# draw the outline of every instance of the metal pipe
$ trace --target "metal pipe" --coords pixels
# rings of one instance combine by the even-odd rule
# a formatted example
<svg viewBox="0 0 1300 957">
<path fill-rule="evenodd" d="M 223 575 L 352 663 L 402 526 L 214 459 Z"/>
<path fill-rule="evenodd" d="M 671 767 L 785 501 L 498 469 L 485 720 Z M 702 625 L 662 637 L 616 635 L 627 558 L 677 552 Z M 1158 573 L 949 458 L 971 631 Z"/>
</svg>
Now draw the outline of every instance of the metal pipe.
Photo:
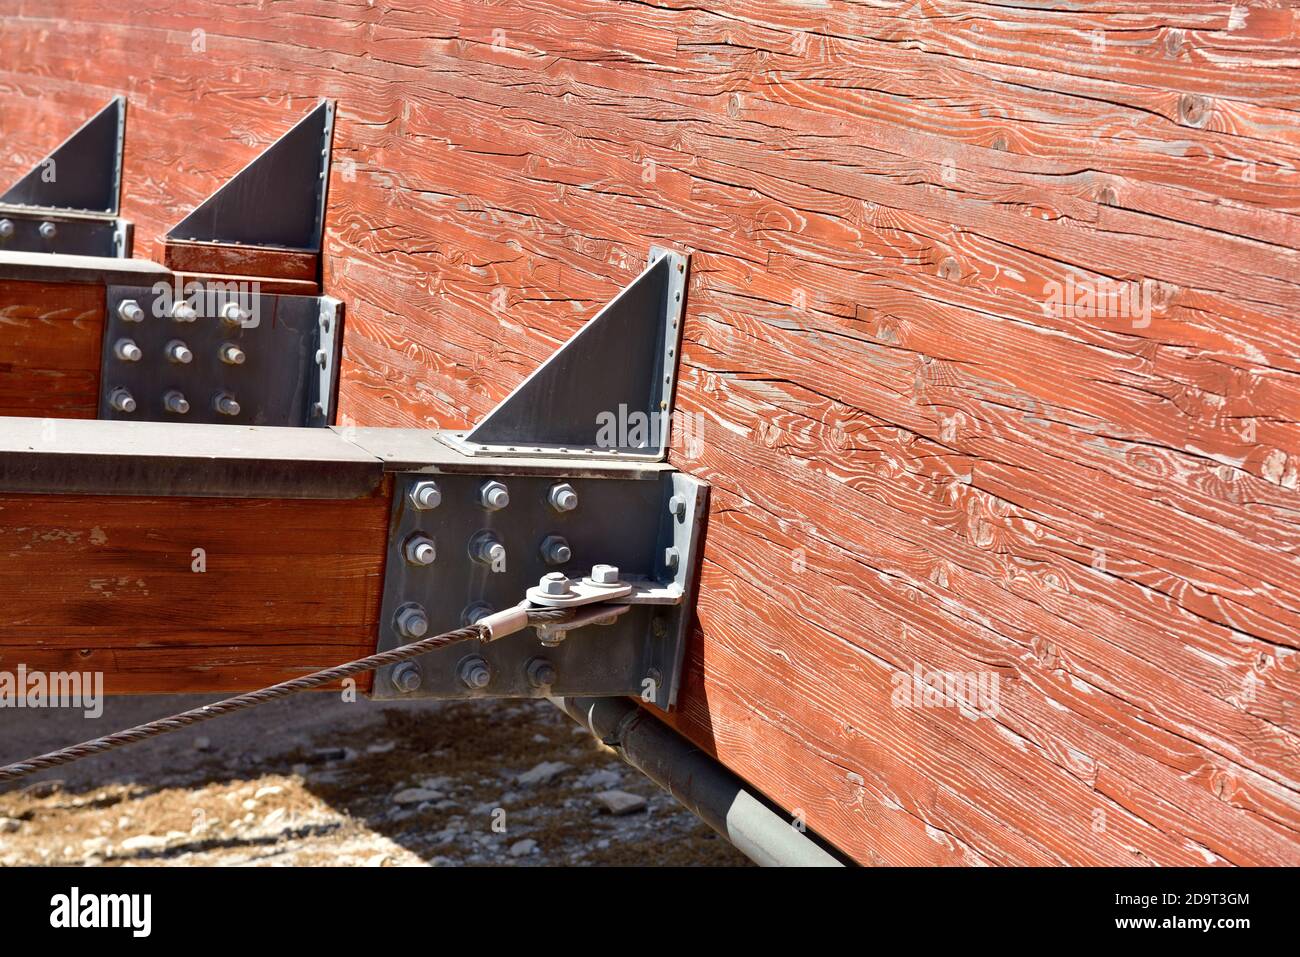
<svg viewBox="0 0 1300 957">
<path fill-rule="evenodd" d="M 842 866 L 841 862 L 771 808 L 737 777 L 713 758 L 627 698 L 550 698 L 551 702 L 617 752 L 628 763 L 674 796 L 678 801 L 758 865 L 765 866 Z"/>
</svg>

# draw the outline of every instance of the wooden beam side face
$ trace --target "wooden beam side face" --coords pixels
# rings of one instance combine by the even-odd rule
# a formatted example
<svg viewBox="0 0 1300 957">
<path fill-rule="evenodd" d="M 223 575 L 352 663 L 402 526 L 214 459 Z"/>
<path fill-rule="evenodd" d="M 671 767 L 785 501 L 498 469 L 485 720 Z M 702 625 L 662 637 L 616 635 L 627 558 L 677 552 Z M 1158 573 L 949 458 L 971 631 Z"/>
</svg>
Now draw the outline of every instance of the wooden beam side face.
<svg viewBox="0 0 1300 957">
<path fill-rule="evenodd" d="M 187 242 L 170 240 L 164 243 L 163 256 L 165 265 L 176 272 L 221 276 L 236 276 L 288 281 L 292 283 L 307 283 L 318 289 L 320 253 L 246 246 Z"/>
<path fill-rule="evenodd" d="M 0 415 L 63 418 L 94 418 L 97 412 L 106 288 L 102 284 L 0 279 Z"/>
<path fill-rule="evenodd" d="M 246 691 L 361 657 L 375 650 L 392 482 L 386 480 L 377 492 L 362 498 L 334 500 L 182 498 L 96 495 L 0 494 L 0 671 L 102 671 L 106 694 Z M 360 690 L 368 690 L 370 675 L 358 680 Z"/>
</svg>

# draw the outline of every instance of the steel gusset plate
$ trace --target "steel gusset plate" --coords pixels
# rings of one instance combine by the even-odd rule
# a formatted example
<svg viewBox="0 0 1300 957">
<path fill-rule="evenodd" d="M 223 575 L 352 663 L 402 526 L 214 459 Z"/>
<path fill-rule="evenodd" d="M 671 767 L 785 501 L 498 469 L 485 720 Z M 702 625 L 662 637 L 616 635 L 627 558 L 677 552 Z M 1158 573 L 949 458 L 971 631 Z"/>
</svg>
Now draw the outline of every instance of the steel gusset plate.
<svg viewBox="0 0 1300 957">
<path fill-rule="evenodd" d="M 130 223 L 118 217 L 68 213 L 56 210 L 0 205 L 0 252 L 24 252 L 123 258 L 130 257 L 133 231 Z"/>
<path fill-rule="evenodd" d="M 372 697 L 383 699 L 418 697 L 444 698 L 637 695 L 665 710 L 675 703 L 686 642 L 693 625 L 697 562 L 708 486 L 688 475 L 668 471 L 637 478 L 593 478 L 568 475 L 558 462 L 555 475 L 401 473 L 396 477 L 378 645 L 384 651 L 411 641 L 399 633 L 398 612 L 417 602 L 428 616 L 428 635 L 463 627 L 486 610 L 499 611 L 519 603 L 544 574 L 558 570 L 579 579 L 598 563 L 618 565 L 623 578 L 652 579 L 657 595 L 681 592 L 677 604 L 634 604 L 610 625 L 588 625 L 572 631 L 556 647 L 543 646 L 533 628 L 490 642 L 461 642 L 418 658 L 419 688 L 405 692 L 394 686 L 394 667 L 377 672 Z M 505 567 L 495 569 L 472 558 L 471 548 L 486 532 L 505 546 Z M 418 533 L 434 541 L 436 557 L 429 565 L 414 565 L 407 557 L 406 544 Z M 413 484 L 433 480 L 442 496 L 438 507 L 420 510 L 410 500 Z M 482 505 L 481 488 L 488 481 L 498 481 L 508 488 L 509 505 L 493 512 Z M 462 678 L 463 662 L 480 656 L 491 677 L 485 688 L 473 689 Z M 560 513 L 547 501 L 550 488 L 561 481 L 572 485 L 578 506 Z M 553 566 L 542 555 L 543 542 L 551 536 L 562 536 L 572 553 L 569 561 Z M 537 684 L 537 660 L 548 662 L 554 677 L 550 685 Z"/>
<path fill-rule="evenodd" d="M 153 287 L 109 286 L 101 363 L 99 419 L 281 426 L 327 426 L 333 413 L 340 343 L 341 305 L 333 298 L 259 294 L 255 283 L 231 282 L 187 285 L 178 291 L 173 284 L 159 283 Z M 227 322 L 222 311 L 233 302 L 249 314 L 240 322 Z M 123 389 L 135 401 L 133 412 L 114 406 L 114 394 Z M 178 321 L 172 314 L 177 301 L 187 303 L 195 313 L 189 321 Z M 216 408 L 219 396 L 232 397 L 238 404 L 238 413 L 226 414 Z M 186 412 L 167 407 L 168 393 L 179 393 L 189 405 Z M 132 322 L 122 304 L 135 301 L 144 317 Z M 123 356 L 125 340 L 139 349 L 139 358 L 133 361 Z M 178 360 L 172 345 L 180 342 L 191 356 L 188 362 Z M 233 346 L 243 362 L 223 361 L 223 349 L 228 360 Z"/>
</svg>

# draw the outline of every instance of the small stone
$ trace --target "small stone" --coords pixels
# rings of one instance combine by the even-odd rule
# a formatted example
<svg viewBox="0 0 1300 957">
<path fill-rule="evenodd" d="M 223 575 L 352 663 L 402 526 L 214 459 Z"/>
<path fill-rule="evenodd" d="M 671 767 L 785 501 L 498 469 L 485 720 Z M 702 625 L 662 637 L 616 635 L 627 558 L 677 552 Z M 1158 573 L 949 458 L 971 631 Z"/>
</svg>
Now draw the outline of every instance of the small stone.
<svg viewBox="0 0 1300 957">
<path fill-rule="evenodd" d="M 371 744 L 367 746 L 366 751 L 369 754 L 384 754 L 393 751 L 396 747 L 396 742 L 390 741 Z"/>
<path fill-rule="evenodd" d="M 193 746 L 196 751 L 204 752 L 212 750 L 212 744 L 211 739 L 205 736 L 199 736 L 193 741 Z"/>
<path fill-rule="evenodd" d="M 523 839 L 511 845 L 509 852 L 511 856 L 517 858 L 526 856 L 535 852 L 538 846 L 536 841 L 532 839 Z"/>
<path fill-rule="evenodd" d="M 138 835 L 122 840 L 120 847 L 125 851 L 155 850 L 164 848 L 167 844 L 167 838 L 151 835 Z"/>
<path fill-rule="evenodd" d="M 283 792 L 283 787 L 274 785 L 261 787 L 254 793 L 254 799 L 260 799 L 267 796 L 277 795 Z"/>
<path fill-rule="evenodd" d="M 583 781 L 583 786 L 599 790 L 605 790 L 613 788 L 622 781 L 622 775 L 612 769 L 599 769 L 588 774 Z"/>
<path fill-rule="evenodd" d="M 641 796 L 618 790 L 607 790 L 596 794 L 595 798 L 601 805 L 604 811 L 615 816 L 621 816 L 645 810 L 648 803 Z"/>
<path fill-rule="evenodd" d="M 12 833 L 17 831 L 22 827 L 22 822 L 18 819 L 7 817 L 0 817 L 0 832 L 5 833 Z"/>
<path fill-rule="evenodd" d="M 253 799 L 247 799 L 242 802 L 243 809 L 247 811 L 252 811 L 256 809 L 257 805 L 257 801 Z"/>
<path fill-rule="evenodd" d="M 56 793 L 62 789 L 64 785 L 64 780 L 51 780 L 34 783 L 25 788 L 22 793 L 34 798 L 43 798 L 48 797 Z"/>
<path fill-rule="evenodd" d="M 407 788 L 396 792 L 390 800 L 397 805 L 419 804 L 428 801 L 439 801 L 443 796 L 440 792 L 424 788 Z"/>
<path fill-rule="evenodd" d="M 286 815 L 286 809 L 282 807 L 272 811 L 264 818 L 262 823 L 264 828 L 273 828 L 283 820 Z"/>
<path fill-rule="evenodd" d="M 529 770 L 520 774 L 517 779 L 520 784 L 529 786 L 548 782 L 561 773 L 569 769 L 570 765 L 563 762 L 542 762 Z"/>
</svg>

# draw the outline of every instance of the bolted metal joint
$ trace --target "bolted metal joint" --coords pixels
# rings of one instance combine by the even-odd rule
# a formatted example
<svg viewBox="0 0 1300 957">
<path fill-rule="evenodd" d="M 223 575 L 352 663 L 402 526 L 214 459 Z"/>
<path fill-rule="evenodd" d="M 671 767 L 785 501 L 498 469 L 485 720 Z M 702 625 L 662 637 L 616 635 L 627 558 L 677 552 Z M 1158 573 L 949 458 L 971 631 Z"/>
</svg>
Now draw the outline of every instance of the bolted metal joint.
<svg viewBox="0 0 1300 957">
<path fill-rule="evenodd" d="M 164 351 L 168 361 L 178 364 L 189 364 L 193 358 L 192 350 L 183 341 L 174 339 L 168 342 L 164 347 Z"/>
<path fill-rule="evenodd" d="M 143 354 L 141 348 L 131 339 L 127 338 L 123 338 L 116 341 L 113 348 L 114 355 L 120 360 L 128 362 L 137 362 L 142 358 Z"/>
<path fill-rule="evenodd" d="M 170 315 L 173 320 L 179 323 L 188 323 L 196 321 L 197 317 L 197 312 L 193 306 L 186 301 L 182 300 L 174 303 L 170 311 Z"/>
<path fill-rule="evenodd" d="M 228 365 L 241 365 L 245 362 L 246 356 L 243 350 L 236 344 L 227 342 L 220 346 L 218 355 L 221 362 Z"/>
<path fill-rule="evenodd" d="M 9 239 L 14 235 L 15 227 L 12 221 L 8 219 L 0 219 L 0 239 Z"/>
<path fill-rule="evenodd" d="M 119 303 L 117 311 L 119 318 L 125 322 L 137 323 L 142 322 L 145 318 L 145 313 L 136 300 L 132 299 L 125 299 Z"/>
<path fill-rule="evenodd" d="M 57 228 L 54 222 L 46 221 L 40 224 L 38 231 L 41 238 L 48 241 L 54 239 L 57 235 Z"/>
<path fill-rule="evenodd" d="M 251 316 L 249 310 L 236 302 L 227 302 L 221 307 L 220 316 L 223 323 L 229 326 L 242 326 Z"/>
<path fill-rule="evenodd" d="M 507 487 L 501 482 L 493 480 L 484 483 L 480 490 L 480 502 L 485 509 L 492 511 L 503 509 L 508 506 L 510 499 Z"/>
<path fill-rule="evenodd" d="M 238 401 L 232 396 L 224 392 L 222 392 L 213 397 L 213 409 L 220 414 L 230 416 L 236 416 L 240 413 L 241 407 Z"/>
<path fill-rule="evenodd" d="M 469 541 L 469 556 L 475 561 L 494 568 L 503 567 L 506 556 L 505 547 L 493 533 L 486 531 L 477 534 Z"/>
<path fill-rule="evenodd" d="M 490 684 L 492 675 L 490 668 L 486 660 L 480 656 L 474 655 L 462 659 L 457 668 L 457 674 L 461 682 L 468 688 L 472 690 L 482 690 Z"/>
<path fill-rule="evenodd" d="M 436 483 L 432 481 L 423 481 L 415 483 L 411 488 L 407 498 L 414 509 L 421 510 L 429 510 L 438 507 L 441 503 L 442 498 L 441 493 Z"/>
<path fill-rule="evenodd" d="M 433 540 L 420 532 L 408 538 L 404 546 L 404 554 L 407 561 L 411 564 L 419 566 L 427 566 L 432 564 L 436 557 L 436 549 Z"/>
<path fill-rule="evenodd" d="M 110 394 L 109 401 L 111 406 L 119 412 L 130 413 L 134 412 L 137 407 L 136 400 L 126 388 L 116 388 Z"/>
<path fill-rule="evenodd" d="M 546 564 L 555 566 L 567 564 L 572 558 L 572 551 L 566 539 L 559 535 L 549 535 L 542 541 L 540 550 L 543 560 Z"/>
<path fill-rule="evenodd" d="M 190 409 L 190 405 L 188 401 L 180 391 L 176 390 L 168 390 L 163 397 L 165 409 L 169 412 L 176 414 L 183 415 L 188 413 Z"/>
</svg>

